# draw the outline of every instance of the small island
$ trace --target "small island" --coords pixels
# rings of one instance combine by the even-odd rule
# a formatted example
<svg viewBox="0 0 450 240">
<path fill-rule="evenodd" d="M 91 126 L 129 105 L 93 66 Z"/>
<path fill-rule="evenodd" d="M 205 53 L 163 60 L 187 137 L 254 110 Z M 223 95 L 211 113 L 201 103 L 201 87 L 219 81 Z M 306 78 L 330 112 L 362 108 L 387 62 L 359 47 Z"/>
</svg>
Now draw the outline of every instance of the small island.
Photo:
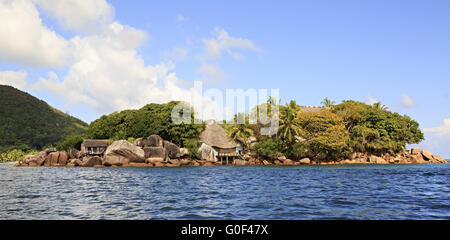
<svg viewBox="0 0 450 240">
<path fill-rule="evenodd" d="M 250 119 L 258 115 L 260 108 L 266 108 L 269 113 L 275 102 L 271 97 L 266 103 L 254 107 L 252 112 L 236 114 L 233 124 L 225 121 L 218 123 L 212 120 L 196 124 L 192 116 L 192 124 L 174 124 L 170 118 L 171 109 L 180 102 L 170 102 L 166 104 L 149 104 L 138 110 L 128 110 L 103 116 L 90 124 L 86 133 L 68 136 L 54 147 L 26 156 L 14 166 L 107 167 L 170 167 L 187 166 L 248 165 L 316 165 L 341 164 L 407 164 L 430 163 L 448 163 L 445 159 L 426 150 L 415 148 L 406 151 L 406 144 L 416 144 L 424 139 L 418 123 L 410 118 L 390 111 L 379 103 L 369 105 L 354 101 L 345 101 L 337 105 L 326 98 L 320 107 L 308 107 L 297 105 L 295 101 L 279 106 L 279 127 L 277 133 L 271 136 L 260 135 L 260 129 L 265 126 L 259 122 L 251 123 Z M 238 124 L 236 120 L 241 117 L 246 120 L 244 124 Z"/>
</svg>

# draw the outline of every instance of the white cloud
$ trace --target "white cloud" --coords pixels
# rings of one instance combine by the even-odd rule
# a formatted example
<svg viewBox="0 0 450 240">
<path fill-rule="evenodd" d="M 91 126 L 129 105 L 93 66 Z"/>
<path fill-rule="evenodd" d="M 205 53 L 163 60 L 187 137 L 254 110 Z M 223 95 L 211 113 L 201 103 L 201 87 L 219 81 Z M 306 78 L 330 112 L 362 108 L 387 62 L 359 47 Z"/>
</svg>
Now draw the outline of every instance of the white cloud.
<svg viewBox="0 0 450 240">
<path fill-rule="evenodd" d="M 216 28 L 212 34 L 215 38 L 205 39 L 203 41 L 205 48 L 205 54 L 201 57 L 214 58 L 220 58 L 223 52 L 225 52 L 237 59 L 241 59 L 243 57 L 242 54 L 234 52 L 233 53 L 234 49 L 248 50 L 255 51 L 259 51 L 259 48 L 255 46 L 253 42 L 249 39 L 230 37 L 228 33 L 223 29 Z"/>
<path fill-rule="evenodd" d="M 169 97 L 162 93 L 162 89 L 157 88 L 157 79 L 169 79 L 167 75 L 170 67 L 163 64 L 155 66 L 146 66 L 143 60 L 137 54 L 135 49 L 142 41 L 143 36 L 137 33 L 138 30 L 123 26 L 118 23 L 113 23 L 103 35 L 95 35 L 83 38 L 75 37 L 72 41 L 75 50 L 74 55 L 74 63 L 70 66 L 69 73 L 61 83 L 54 73 L 49 79 L 41 79 L 35 87 L 37 89 L 46 89 L 72 102 L 82 102 L 103 113 L 130 108 L 136 108 L 150 101 L 160 102 L 163 95 Z"/>
<path fill-rule="evenodd" d="M 70 104 L 83 103 L 90 107 L 100 114 L 108 114 L 114 111 L 139 108 L 148 103 L 163 103 L 173 100 L 179 100 L 191 102 L 189 98 L 193 93 L 178 86 L 181 81 L 171 70 L 175 67 L 170 63 L 161 63 L 154 66 L 146 65 L 141 57 L 137 55 L 136 49 L 142 40 L 141 34 L 137 34 L 137 30 L 130 27 L 123 26 L 118 23 L 112 23 L 107 31 L 100 35 L 95 35 L 82 38 L 77 36 L 71 41 L 74 47 L 74 63 L 70 66 L 68 75 L 61 80 L 52 72 L 48 78 L 41 78 L 37 84 L 33 85 L 32 90 L 47 90 L 57 96 L 67 100 Z M 211 106 L 212 101 L 196 96 L 206 103 Z"/>
<path fill-rule="evenodd" d="M 26 88 L 27 84 L 26 80 L 27 76 L 27 72 L 23 71 L 2 71 L 4 72 L 0 72 L 0 85 L 7 85 L 12 86 L 21 90 L 23 90 Z"/>
<path fill-rule="evenodd" d="M 35 66 L 56 66 L 67 67 L 67 75 L 59 76 L 51 71 L 47 77 L 42 77 L 27 90 L 45 90 L 62 99 L 66 100 L 69 106 L 73 106 L 79 103 L 84 104 L 99 114 L 108 114 L 114 111 L 139 108 L 148 103 L 163 103 L 173 100 L 187 101 L 194 105 L 198 112 L 203 112 L 202 107 L 210 107 L 216 104 L 212 100 L 202 96 L 192 88 L 188 90 L 180 87 L 182 82 L 172 70 L 176 67 L 170 62 L 153 65 L 146 65 L 143 59 L 138 55 L 137 50 L 147 39 L 147 34 L 141 30 L 115 22 L 109 21 L 103 7 L 93 8 L 98 10 L 97 15 L 90 11 L 83 12 L 83 10 L 104 1 L 96 1 L 96 3 L 83 3 L 88 1 L 64 1 L 35 1 L 45 10 L 53 13 L 71 29 L 87 32 L 91 31 L 87 25 L 92 24 L 97 32 L 81 36 L 77 35 L 68 41 L 47 28 L 42 22 L 37 8 L 32 0 L 14 0 L 8 1 L 0 0 L 0 58 L 9 61 L 29 64 Z M 23 88 L 26 87 L 26 72 L 1 72 L 1 82 Z M 81 19 L 75 19 L 78 12 Z M 66 13 L 69 9 L 73 13 Z M 195 99 L 195 104 L 190 100 Z M 183 51 L 177 51 L 183 55 Z"/>
<path fill-rule="evenodd" d="M 112 22 L 114 11 L 113 7 L 104 0 L 32 0 L 35 2 L 45 11 L 56 17 L 66 28 L 80 32 L 87 33 L 94 33 L 98 32 L 110 23 Z"/>
<path fill-rule="evenodd" d="M 413 99 L 409 96 L 405 94 L 402 94 L 402 101 L 400 103 L 401 106 L 407 108 L 411 108 L 417 106 L 417 103 L 413 101 Z"/>
<path fill-rule="evenodd" d="M 209 60 L 213 59 L 217 59 L 221 58 L 223 53 L 227 53 L 228 54 L 235 59 L 241 59 L 245 56 L 235 50 L 237 49 L 242 50 L 259 51 L 259 49 L 251 40 L 242 38 L 232 37 L 223 29 L 217 28 L 211 34 L 215 37 L 211 38 L 202 40 L 204 47 L 204 53 L 196 57 L 202 64 L 197 70 L 197 74 L 201 75 L 200 80 L 206 83 L 220 83 L 228 80 L 227 75 L 223 72 L 218 63 L 214 64 L 209 63 Z"/>
<path fill-rule="evenodd" d="M 148 36 L 145 32 L 134 28 L 129 26 L 123 25 L 118 22 L 112 22 L 105 30 L 103 34 L 94 35 L 91 39 L 96 39 L 102 41 L 108 42 L 112 47 L 119 48 L 132 48 L 130 49 L 138 48 L 147 40 Z M 85 38 L 88 39 L 90 38 Z"/>
<path fill-rule="evenodd" d="M 424 133 L 429 134 L 435 136 L 444 137 L 448 137 L 450 140 L 450 118 L 446 119 L 444 119 L 444 121 L 443 125 L 431 128 L 425 128 L 423 129 Z"/>
<path fill-rule="evenodd" d="M 22 0 L 14 0 L 10 1 L 0 1 L 0 59 L 26 65 L 37 66 L 48 66 L 61 67 L 66 65 L 70 59 L 70 49 L 68 41 L 43 25 L 42 21 L 36 8 L 30 1 Z"/>
<path fill-rule="evenodd" d="M 450 118 L 446 118 L 448 119 L 444 119 L 443 124 L 439 126 L 430 128 L 424 128 L 423 130 L 425 137 L 425 141 L 416 146 L 429 150 L 434 153 L 450 159 Z"/>
<path fill-rule="evenodd" d="M 379 102 L 378 100 L 373 97 L 373 96 L 369 94 L 367 97 L 367 103 L 371 105 L 375 104 L 375 103 Z"/>
<path fill-rule="evenodd" d="M 206 64 L 202 64 L 198 70 L 197 68 L 197 73 L 201 75 L 202 76 L 201 80 L 206 83 L 220 83 L 225 82 L 228 78 L 224 72 L 222 71 L 218 65 Z"/>
<path fill-rule="evenodd" d="M 172 51 L 166 52 L 165 51 L 162 55 L 163 58 L 169 60 L 180 61 L 185 60 L 188 54 L 188 49 L 186 48 L 180 47 L 176 47 L 171 50 Z"/>
</svg>

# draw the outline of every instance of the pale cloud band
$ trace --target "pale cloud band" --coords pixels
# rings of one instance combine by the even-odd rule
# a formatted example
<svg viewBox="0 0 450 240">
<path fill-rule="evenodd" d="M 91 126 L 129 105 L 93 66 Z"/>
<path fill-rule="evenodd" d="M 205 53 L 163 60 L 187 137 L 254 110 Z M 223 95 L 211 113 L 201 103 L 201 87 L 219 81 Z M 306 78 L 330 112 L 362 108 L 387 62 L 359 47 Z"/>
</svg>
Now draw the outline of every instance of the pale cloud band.
<svg viewBox="0 0 450 240">
<path fill-rule="evenodd" d="M 240 59 L 242 58 L 242 54 L 236 52 L 232 49 L 248 50 L 253 51 L 261 51 L 251 40 L 242 38 L 232 37 L 224 29 L 216 28 L 212 34 L 215 38 L 204 39 L 203 42 L 205 46 L 205 52 L 202 58 L 220 58 L 223 52 L 225 52 L 232 56 L 233 58 Z"/>
<path fill-rule="evenodd" d="M 197 73 L 201 75 L 200 80 L 206 83 L 211 83 L 215 84 L 222 83 L 228 80 L 227 76 L 220 66 L 218 62 L 223 55 L 223 53 L 226 53 L 234 59 L 240 60 L 244 58 L 244 55 L 236 50 L 244 50 L 256 52 L 261 50 L 250 40 L 243 38 L 231 37 L 228 32 L 223 29 L 217 27 L 214 32 L 210 33 L 214 37 L 202 40 L 204 49 L 203 54 L 198 55 L 197 59 L 203 64 L 197 69 Z M 210 60 L 215 60 L 215 63 L 211 63 Z"/>
<path fill-rule="evenodd" d="M 413 99 L 409 96 L 405 94 L 402 94 L 402 101 L 400 103 L 402 107 L 409 108 L 416 107 L 417 105 L 417 103 L 413 101 Z"/>
<path fill-rule="evenodd" d="M 27 72 L 23 71 L 2 71 L 4 72 L 0 72 L 0 85 L 8 85 L 23 90 L 27 87 L 27 81 L 26 83 L 27 76 Z"/>
<path fill-rule="evenodd" d="M 443 124 L 439 126 L 430 128 L 424 128 L 423 130 L 425 137 L 425 141 L 419 145 L 419 146 L 441 155 L 446 158 L 450 158 L 450 118 L 446 118 L 448 119 L 444 119 Z"/>
<path fill-rule="evenodd" d="M 431 134 L 437 136 L 448 137 L 450 140 L 450 118 L 446 119 L 444 119 L 444 121 L 442 125 L 437 127 L 423 129 L 423 131 L 427 134 Z"/>
</svg>

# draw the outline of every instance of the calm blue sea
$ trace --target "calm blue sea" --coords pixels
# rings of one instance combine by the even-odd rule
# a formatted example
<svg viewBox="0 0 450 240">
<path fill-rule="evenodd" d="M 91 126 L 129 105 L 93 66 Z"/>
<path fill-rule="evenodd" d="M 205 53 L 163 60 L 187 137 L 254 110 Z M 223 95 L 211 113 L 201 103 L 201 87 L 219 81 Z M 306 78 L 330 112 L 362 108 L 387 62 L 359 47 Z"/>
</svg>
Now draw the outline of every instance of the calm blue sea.
<svg viewBox="0 0 450 240">
<path fill-rule="evenodd" d="M 29 168 L 15 168 L 10 164 L 0 164 L 0 219 L 450 219 L 450 164 L 390 165 L 356 165 L 275 167 L 271 166 L 212 167 L 149 168 L 57 168 L 51 167 Z"/>
</svg>

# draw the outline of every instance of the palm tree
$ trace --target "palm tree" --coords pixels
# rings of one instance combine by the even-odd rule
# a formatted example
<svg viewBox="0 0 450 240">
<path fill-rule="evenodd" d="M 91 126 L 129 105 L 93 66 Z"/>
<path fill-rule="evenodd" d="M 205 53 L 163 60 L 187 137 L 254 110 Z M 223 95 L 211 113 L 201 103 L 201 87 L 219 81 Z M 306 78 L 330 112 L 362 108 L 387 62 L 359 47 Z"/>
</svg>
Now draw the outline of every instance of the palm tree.
<svg viewBox="0 0 450 240">
<path fill-rule="evenodd" d="M 255 121 L 256 121 L 256 123 L 254 127 L 255 135 L 258 139 L 261 135 L 261 128 L 266 127 L 270 127 L 270 124 L 271 120 L 279 118 L 279 110 L 281 99 L 277 101 L 273 96 L 270 96 L 265 103 L 263 103 L 252 108 L 250 115 L 251 119 Z M 263 116 L 262 117 L 261 113 L 265 113 L 267 115 Z M 274 135 L 273 135 L 269 137 L 274 137 Z M 278 111 L 275 110 L 277 109 Z M 271 111 L 273 110 L 274 112 Z"/>
<path fill-rule="evenodd" d="M 278 129 L 279 134 L 278 136 L 286 141 L 286 143 L 292 143 L 295 141 L 296 137 L 300 135 L 301 133 L 301 128 L 299 125 L 298 121 L 296 119 L 298 115 L 301 111 L 299 107 L 293 99 L 289 104 L 280 108 L 280 112 L 281 116 L 280 120 L 279 131 Z"/>
<path fill-rule="evenodd" d="M 242 144 L 244 148 L 244 152 L 248 147 L 248 141 L 250 137 L 254 136 L 254 132 L 252 128 L 248 124 L 244 123 L 245 124 L 240 124 L 235 121 L 233 124 L 228 126 L 227 130 L 232 140 L 236 141 Z"/>
<path fill-rule="evenodd" d="M 325 108 L 330 109 L 334 106 L 336 102 L 331 100 L 330 99 L 326 97 L 321 103 Z"/>
<path fill-rule="evenodd" d="M 280 105 L 281 99 L 277 101 L 273 96 L 270 96 L 267 101 L 266 104 L 263 104 L 260 106 L 267 109 L 267 116 L 268 118 L 272 118 L 272 107 L 279 107 Z M 273 114 L 277 114 L 276 112 Z"/>
<path fill-rule="evenodd" d="M 232 124 L 230 124 L 224 125 L 224 127 L 230 137 L 233 141 L 240 142 L 243 147 L 245 151 L 247 148 L 249 138 L 255 135 L 254 131 L 254 127 L 253 125 L 249 123 L 249 118 L 250 116 L 244 113 L 239 113 L 234 116 L 234 120 Z M 244 119 L 244 123 L 242 123 L 238 122 L 238 118 L 242 118 Z"/>
<path fill-rule="evenodd" d="M 373 108 L 381 110 L 386 110 L 384 111 L 388 110 L 388 107 L 384 105 L 381 104 L 381 102 L 377 102 L 372 105 Z"/>
</svg>

